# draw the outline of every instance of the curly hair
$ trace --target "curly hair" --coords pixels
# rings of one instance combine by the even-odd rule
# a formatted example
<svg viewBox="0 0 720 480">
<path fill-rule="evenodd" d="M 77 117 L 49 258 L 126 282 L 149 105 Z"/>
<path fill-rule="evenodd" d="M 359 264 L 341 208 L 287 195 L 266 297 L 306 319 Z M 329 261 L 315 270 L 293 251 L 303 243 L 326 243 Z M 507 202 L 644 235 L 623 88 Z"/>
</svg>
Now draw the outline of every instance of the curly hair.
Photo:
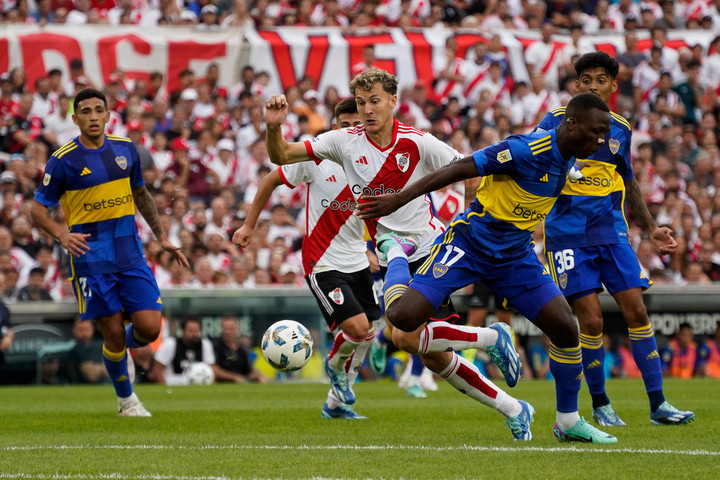
<svg viewBox="0 0 720 480">
<path fill-rule="evenodd" d="M 619 63 L 607 53 L 600 51 L 583 54 L 576 62 L 574 66 L 578 77 L 580 77 L 584 71 L 596 68 L 603 68 L 612 79 L 614 80 L 619 73 Z"/>
<path fill-rule="evenodd" d="M 383 70 L 376 68 L 371 68 L 357 75 L 356 75 L 350 83 L 349 87 L 353 96 L 356 95 L 356 89 L 369 91 L 379 82 L 382 86 L 383 90 L 393 95 L 397 94 L 398 82 L 397 77 Z"/>
</svg>

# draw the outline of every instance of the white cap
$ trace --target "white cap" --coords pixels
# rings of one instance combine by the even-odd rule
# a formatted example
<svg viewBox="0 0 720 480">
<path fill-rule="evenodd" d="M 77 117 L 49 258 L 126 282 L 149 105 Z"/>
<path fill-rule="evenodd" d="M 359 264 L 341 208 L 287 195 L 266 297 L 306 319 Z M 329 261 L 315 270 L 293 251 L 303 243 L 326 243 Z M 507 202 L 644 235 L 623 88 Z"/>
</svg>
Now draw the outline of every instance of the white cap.
<svg viewBox="0 0 720 480">
<path fill-rule="evenodd" d="M 235 144 L 232 139 L 224 138 L 220 140 L 219 140 L 217 144 L 217 147 L 218 151 L 225 150 L 234 151 L 235 149 Z"/>
<path fill-rule="evenodd" d="M 198 94 L 196 90 L 191 88 L 187 88 L 181 92 L 180 99 L 183 100 L 187 100 L 196 101 L 198 98 Z"/>
<path fill-rule="evenodd" d="M 208 13 L 218 14 L 218 7 L 212 4 L 210 4 L 205 6 L 201 9 L 201 15 Z"/>
</svg>

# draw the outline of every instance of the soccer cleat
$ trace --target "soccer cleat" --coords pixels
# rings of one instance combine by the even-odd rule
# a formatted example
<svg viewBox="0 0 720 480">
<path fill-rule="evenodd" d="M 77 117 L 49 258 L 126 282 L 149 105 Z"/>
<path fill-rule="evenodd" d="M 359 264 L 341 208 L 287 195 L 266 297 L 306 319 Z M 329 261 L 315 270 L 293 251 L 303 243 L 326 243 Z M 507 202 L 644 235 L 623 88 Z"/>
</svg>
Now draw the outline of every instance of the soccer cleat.
<svg viewBox="0 0 720 480">
<path fill-rule="evenodd" d="M 507 385 L 512 388 L 516 385 L 520 377 L 520 369 L 521 365 L 518 354 L 514 347 L 508 324 L 499 322 L 488 327 L 498 332 L 498 338 L 495 345 L 487 347 L 487 352 L 491 360 L 500 370 L 504 375 Z"/>
<path fill-rule="evenodd" d="M 391 247 L 396 246 L 396 245 L 401 247 L 406 256 L 410 256 L 417 250 L 417 242 L 411 237 L 402 237 L 393 232 L 388 232 L 379 237 L 376 244 L 378 251 L 384 259 L 387 259 L 387 254 Z"/>
<path fill-rule="evenodd" d="M 373 340 L 371 344 L 368 357 L 368 361 L 373 372 L 381 376 L 385 372 L 387 364 L 387 345 Z"/>
<path fill-rule="evenodd" d="M 420 377 L 420 385 L 423 390 L 428 391 L 438 391 L 439 389 L 434 377 L 434 373 L 429 369 L 425 367 Z"/>
<path fill-rule="evenodd" d="M 606 433 L 589 424 L 584 418 L 580 418 L 574 426 L 564 431 L 555 423 L 553 431 L 554 435 L 560 442 L 580 442 L 587 443 L 610 444 L 617 443 L 617 438 L 612 435 Z"/>
<path fill-rule="evenodd" d="M 522 408 L 520 413 L 516 416 L 506 420 L 506 424 L 512 432 L 514 440 L 529 441 L 533 438 L 532 433 L 530 429 L 531 425 L 534 421 L 535 412 L 533 407 L 525 401 L 519 400 Z"/>
<path fill-rule="evenodd" d="M 134 395 L 130 399 L 123 401 L 118 400 L 118 415 L 124 417 L 150 417 L 152 416 L 149 411 L 147 411 L 141 402 Z"/>
<path fill-rule="evenodd" d="M 329 355 L 325 357 L 324 363 L 325 371 L 329 378 L 331 387 L 333 392 L 340 401 L 349 405 L 354 403 L 356 399 L 354 393 L 350 387 L 347 375 L 344 371 L 338 372 L 333 369 L 329 366 Z"/>
<path fill-rule="evenodd" d="M 407 395 L 412 398 L 427 398 L 427 394 L 423 389 L 421 386 L 416 384 L 411 386 L 407 389 Z"/>
<path fill-rule="evenodd" d="M 681 411 L 671 405 L 665 400 L 654 413 L 651 413 L 651 423 L 654 425 L 677 425 L 690 423 L 695 420 L 695 414 L 691 411 Z"/>
<path fill-rule="evenodd" d="M 606 427 L 621 426 L 626 426 L 625 422 L 621 420 L 610 404 L 607 404 L 593 410 L 593 418 L 598 425 Z"/>
<path fill-rule="evenodd" d="M 367 419 L 367 417 L 357 414 L 349 405 L 343 404 L 337 407 L 331 409 L 326 402 L 322 410 L 322 417 L 326 419 L 351 419 L 358 420 Z"/>
</svg>

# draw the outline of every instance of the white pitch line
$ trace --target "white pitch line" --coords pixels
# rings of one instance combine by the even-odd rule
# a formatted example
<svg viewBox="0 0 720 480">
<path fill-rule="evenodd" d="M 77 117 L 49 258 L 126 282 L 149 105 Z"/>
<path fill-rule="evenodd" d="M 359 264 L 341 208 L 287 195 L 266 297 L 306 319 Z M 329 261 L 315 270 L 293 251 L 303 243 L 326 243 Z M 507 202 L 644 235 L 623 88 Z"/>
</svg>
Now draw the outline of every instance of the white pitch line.
<svg viewBox="0 0 720 480">
<path fill-rule="evenodd" d="M 631 448 L 611 448 L 587 445 L 583 448 L 576 446 L 538 447 L 528 446 L 510 447 L 465 445 L 441 447 L 435 446 L 411 445 L 341 445 L 336 445 L 210 445 L 199 446 L 187 445 L 43 445 L 9 446 L 0 447 L 0 451 L 31 451 L 54 450 L 207 450 L 302 450 L 310 451 L 315 450 L 347 450 L 370 451 L 374 450 L 421 451 L 473 451 L 496 452 L 576 452 L 610 454 L 616 453 L 625 454 L 629 453 L 688 456 L 708 456 L 713 457 L 720 456 L 720 451 L 702 450 L 639 449 Z"/>
</svg>

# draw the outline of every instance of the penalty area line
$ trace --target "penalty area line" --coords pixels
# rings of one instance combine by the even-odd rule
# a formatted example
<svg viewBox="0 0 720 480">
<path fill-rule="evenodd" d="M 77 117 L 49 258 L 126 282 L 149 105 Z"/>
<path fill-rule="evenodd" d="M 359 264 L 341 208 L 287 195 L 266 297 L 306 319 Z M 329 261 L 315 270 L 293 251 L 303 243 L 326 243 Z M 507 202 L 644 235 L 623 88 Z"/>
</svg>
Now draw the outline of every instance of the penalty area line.
<svg viewBox="0 0 720 480">
<path fill-rule="evenodd" d="M 0 451 L 10 452 L 17 451 L 33 451 L 92 450 L 239 450 L 272 450 L 295 451 L 331 450 L 382 451 L 392 450 L 401 451 L 433 451 L 444 452 L 473 451 L 506 453 L 533 452 L 544 452 L 548 453 L 563 452 L 576 452 L 606 454 L 636 454 L 720 457 L 720 451 L 702 450 L 645 449 L 631 448 L 611 448 L 590 445 L 576 446 L 539 447 L 531 446 L 520 446 L 514 447 L 465 445 L 453 446 L 397 445 L 386 444 L 382 445 L 240 445 L 234 444 L 224 445 L 87 445 L 46 445 L 6 446 L 0 447 Z M 0 473 L 0 478 L 12 478 L 2 476 L 7 473 Z"/>
</svg>

